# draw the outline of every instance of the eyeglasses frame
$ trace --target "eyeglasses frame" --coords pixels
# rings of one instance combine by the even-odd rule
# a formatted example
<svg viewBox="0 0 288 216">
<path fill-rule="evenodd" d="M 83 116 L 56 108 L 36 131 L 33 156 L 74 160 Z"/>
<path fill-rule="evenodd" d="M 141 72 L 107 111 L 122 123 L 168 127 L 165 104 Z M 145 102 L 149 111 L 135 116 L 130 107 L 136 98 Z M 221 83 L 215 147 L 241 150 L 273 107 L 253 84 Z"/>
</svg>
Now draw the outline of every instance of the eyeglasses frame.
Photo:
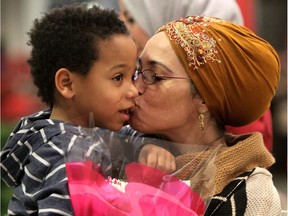
<svg viewBox="0 0 288 216">
<path fill-rule="evenodd" d="M 145 84 L 150 85 L 155 84 L 157 82 L 156 78 L 158 77 L 164 79 L 164 80 L 169 79 L 185 79 L 189 80 L 191 78 L 187 77 L 183 77 L 173 76 L 159 75 L 151 69 L 147 68 L 149 69 L 140 70 L 136 70 L 135 75 L 137 72 L 137 79 L 133 80 L 136 81 L 138 78 L 140 73 L 142 75 L 142 79 Z M 144 78 L 145 78 L 144 72 L 146 71 L 150 71 L 154 73 L 155 75 L 154 82 L 150 83 L 147 83 L 147 79 L 146 82 Z"/>
</svg>

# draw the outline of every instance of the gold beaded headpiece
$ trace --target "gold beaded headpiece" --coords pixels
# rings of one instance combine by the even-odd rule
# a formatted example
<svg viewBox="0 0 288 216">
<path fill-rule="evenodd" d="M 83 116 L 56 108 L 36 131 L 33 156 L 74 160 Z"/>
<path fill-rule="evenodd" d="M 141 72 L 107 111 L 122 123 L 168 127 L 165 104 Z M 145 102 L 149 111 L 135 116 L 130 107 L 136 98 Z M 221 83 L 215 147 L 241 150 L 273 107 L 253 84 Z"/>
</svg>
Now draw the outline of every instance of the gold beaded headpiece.
<svg viewBox="0 0 288 216">
<path fill-rule="evenodd" d="M 216 48 L 215 50 L 216 41 L 213 37 L 209 37 L 204 30 L 198 32 L 196 28 L 202 24 L 208 26 L 210 21 L 218 22 L 222 22 L 222 20 L 215 18 L 209 18 L 198 16 L 195 17 L 182 18 L 177 22 L 173 23 L 169 23 L 158 30 L 159 31 L 163 30 L 167 31 L 170 39 L 183 48 L 187 56 L 188 65 L 193 69 L 198 69 L 201 65 L 206 63 L 209 61 L 218 61 L 219 63 L 222 62 L 214 57 L 217 52 Z M 222 39 L 217 39 L 220 41 Z"/>
</svg>

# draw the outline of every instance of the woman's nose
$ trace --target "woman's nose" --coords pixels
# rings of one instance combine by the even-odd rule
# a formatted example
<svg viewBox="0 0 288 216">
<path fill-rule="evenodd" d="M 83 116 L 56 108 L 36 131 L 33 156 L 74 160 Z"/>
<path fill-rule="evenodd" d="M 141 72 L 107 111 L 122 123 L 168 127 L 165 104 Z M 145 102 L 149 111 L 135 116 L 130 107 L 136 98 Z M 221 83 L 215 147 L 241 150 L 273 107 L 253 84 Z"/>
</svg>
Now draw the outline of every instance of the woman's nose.
<svg viewBox="0 0 288 216">
<path fill-rule="evenodd" d="M 137 90 L 139 95 L 141 95 L 145 92 L 146 86 L 146 85 L 143 80 L 143 77 L 140 75 L 134 82 L 134 86 L 135 86 Z"/>
</svg>

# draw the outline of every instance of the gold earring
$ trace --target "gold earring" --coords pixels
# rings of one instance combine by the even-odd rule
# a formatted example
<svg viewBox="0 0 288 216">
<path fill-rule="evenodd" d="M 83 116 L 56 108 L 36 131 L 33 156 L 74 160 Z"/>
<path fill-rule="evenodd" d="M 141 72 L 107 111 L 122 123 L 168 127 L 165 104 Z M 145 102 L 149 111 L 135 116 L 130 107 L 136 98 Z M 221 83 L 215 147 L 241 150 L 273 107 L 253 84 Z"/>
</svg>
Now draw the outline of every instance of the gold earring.
<svg viewBox="0 0 288 216">
<path fill-rule="evenodd" d="M 205 126 L 204 123 L 204 114 L 200 113 L 199 118 L 199 126 L 203 132 Z"/>
</svg>

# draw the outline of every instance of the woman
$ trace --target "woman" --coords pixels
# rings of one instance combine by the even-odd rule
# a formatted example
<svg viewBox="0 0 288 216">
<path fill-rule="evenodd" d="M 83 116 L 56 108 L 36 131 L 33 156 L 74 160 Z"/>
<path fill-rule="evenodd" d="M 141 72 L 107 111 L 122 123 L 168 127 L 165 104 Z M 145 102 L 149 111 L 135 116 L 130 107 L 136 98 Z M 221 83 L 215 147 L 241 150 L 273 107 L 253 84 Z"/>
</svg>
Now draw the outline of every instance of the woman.
<svg viewBox="0 0 288 216">
<path fill-rule="evenodd" d="M 209 180 L 214 182 L 214 190 L 209 190 L 201 194 L 203 198 L 211 201 L 206 210 L 205 215 L 280 215 L 281 207 L 278 193 L 272 182 L 272 176 L 266 168 L 270 167 L 275 161 L 273 157 L 265 147 L 261 133 L 253 133 L 240 136 L 233 136 L 225 133 L 225 125 L 242 126 L 257 120 L 269 107 L 277 88 L 280 74 L 280 65 L 278 56 L 274 49 L 265 41 L 246 28 L 217 18 L 209 17 L 194 16 L 173 21 L 161 27 L 158 31 L 147 43 L 140 57 L 138 70 L 135 75 L 135 85 L 140 95 L 135 99 L 136 107 L 131 111 L 132 115 L 129 122 L 133 128 L 141 132 L 154 134 L 173 143 L 179 143 L 184 145 L 173 146 L 177 149 L 176 158 L 177 170 L 174 174 L 179 178 L 193 182 L 195 176 L 191 175 L 195 165 L 183 166 L 194 157 L 194 153 L 186 147 L 193 144 L 201 145 L 216 146 L 222 145 L 215 158 L 216 172 Z M 199 162 L 205 161 L 206 156 L 202 156 Z"/>
<path fill-rule="evenodd" d="M 195 15 L 201 15 L 218 17 L 222 19 L 230 21 L 234 23 L 242 25 L 244 24 L 242 14 L 236 0 L 203 0 L 199 1 L 183 0 L 178 1 L 170 0 L 160 0 L 156 1 L 152 0 L 140 0 L 136 1 L 132 0 L 119 0 L 119 8 L 131 35 L 137 46 L 138 54 L 141 54 L 145 45 L 150 37 L 156 32 L 158 28 L 167 23 L 178 18 Z M 272 153 L 273 146 L 272 115 L 269 108 L 259 119 L 247 125 L 239 127 L 234 127 L 226 125 L 226 130 L 234 134 L 244 134 L 258 131 L 262 133 L 266 148 Z"/>
</svg>

